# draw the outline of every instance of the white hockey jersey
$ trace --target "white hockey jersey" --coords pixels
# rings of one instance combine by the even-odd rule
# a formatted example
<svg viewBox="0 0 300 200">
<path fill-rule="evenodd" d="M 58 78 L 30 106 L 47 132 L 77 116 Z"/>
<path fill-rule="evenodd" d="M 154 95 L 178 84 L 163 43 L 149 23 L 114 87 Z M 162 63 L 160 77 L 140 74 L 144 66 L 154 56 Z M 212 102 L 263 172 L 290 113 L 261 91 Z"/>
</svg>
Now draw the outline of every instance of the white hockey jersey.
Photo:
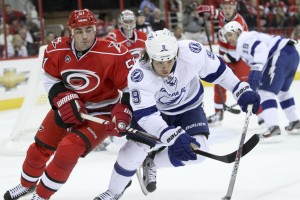
<svg viewBox="0 0 300 200">
<path fill-rule="evenodd" d="M 160 115 L 160 112 L 169 115 L 176 115 L 195 108 L 201 104 L 203 97 L 204 88 L 200 81 L 199 77 L 208 82 L 219 84 L 230 91 L 241 81 L 232 73 L 231 69 L 226 66 L 224 62 L 211 52 L 205 49 L 201 43 L 189 40 L 183 40 L 178 42 L 179 44 L 179 50 L 178 57 L 171 73 L 167 78 L 162 78 L 156 74 L 149 62 L 145 63 L 141 61 L 136 62 L 134 66 L 131 70 L 128 76 L 128 85 L 130 92 L 130 102 L 134 112 L 134 116 L 139 125 L 148 132 L 158 134 L 168 126 Z"/>
<path fill-rule="evenodd" d="M 248 32 L 242 32 L 240 36 L 238 38 L 236 51 L 237 50 L 238 55 L 243 58 L 247 64 L 251 66 L 251 70 L 257 70 L 262 71 L 269 58 L 273 57 L 273 55 L 279 53 L 279 52 L 287 43 L 290 39 L 284 38 L 280 36 L 276 36 L 263 33 L 260 33 L 255 31 L 252 31 Z"/>
</svg>

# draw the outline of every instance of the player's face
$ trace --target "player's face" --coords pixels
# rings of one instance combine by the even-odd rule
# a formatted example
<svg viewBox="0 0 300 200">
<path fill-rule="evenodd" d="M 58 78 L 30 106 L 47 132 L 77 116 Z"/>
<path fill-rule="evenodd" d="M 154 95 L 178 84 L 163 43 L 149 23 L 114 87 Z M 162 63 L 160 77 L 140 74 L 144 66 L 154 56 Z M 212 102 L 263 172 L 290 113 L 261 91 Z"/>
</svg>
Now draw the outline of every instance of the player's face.
<svg viewBox="0 0 300 200">
<path fill-rule="evenodd" d="M 75 42 L 75 47 L 77 51 L 83 51 L 91 47 L 94 42 L 95 36 L 96 34 L 94 29 L 93 26 L 85 26 L 83 27 L 75 28 L 73 33 L 73 37 Z"/>
<path fill-rule="evenodd" d="M 226 4 L 222 5 L 222 10 L 224 14 L 225 19 L 229 21 L 231 21 L 234 16 L 234 15 L 236 11 L 236 5 L 231 5 Z"/>
<path fill-rule="evenodd" d="M 134 20 L 124 20 L 123 25 L 122 23 L 123 31 L 123 32 L 126 38 L 130 38 L 129 39 L 133 37 L 133 32 L 135 28 L 136 24 L 136 21 Z"/>
<path fill-rule="evenodd" d="M 175 60 L 176 59 L 171 59 L 173 60 L 165 61 L 158 61 L 154 60 L 153 59 L 152 64 L 155 70 L 158 75 L 164 78 L 168 77 L 173 67 Z"/>
<path fill-rule="evenodd" d="M 227 32 L 225 35 L 226 40 L 231 44 L 231 45 L 236 46 L 237 42 L 237 37 L 238 39 L 237 33 L 233 32 Z"/>
</svg>

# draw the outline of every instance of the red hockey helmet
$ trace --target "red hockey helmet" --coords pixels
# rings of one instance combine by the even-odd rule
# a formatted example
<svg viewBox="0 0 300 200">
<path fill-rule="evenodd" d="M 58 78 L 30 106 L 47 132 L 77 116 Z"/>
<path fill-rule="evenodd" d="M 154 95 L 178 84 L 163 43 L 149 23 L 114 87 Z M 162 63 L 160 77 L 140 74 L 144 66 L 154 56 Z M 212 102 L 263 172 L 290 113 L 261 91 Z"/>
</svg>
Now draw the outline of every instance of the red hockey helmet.
<svg viewBox="0 0 300 200">
<path fill-rule="evenodd" d="M 69 17 L 69 19 L 67 25 L 70 28 L 68 29 L 73 29 L 84 26 L 91 26 L 96 25 L 96 21 L 97 21 L 93 13 L 88 9 L 85 9 L 81 10 L 76 10 L 72 11 Z"/>
<path fill-rule="evenodd" d="M 237 3 L 237 1 L 235 0 L 222 0 L 221 3 L 222 5 L 227 4 L 232 5 L 236 5 Z"/>
</svg>

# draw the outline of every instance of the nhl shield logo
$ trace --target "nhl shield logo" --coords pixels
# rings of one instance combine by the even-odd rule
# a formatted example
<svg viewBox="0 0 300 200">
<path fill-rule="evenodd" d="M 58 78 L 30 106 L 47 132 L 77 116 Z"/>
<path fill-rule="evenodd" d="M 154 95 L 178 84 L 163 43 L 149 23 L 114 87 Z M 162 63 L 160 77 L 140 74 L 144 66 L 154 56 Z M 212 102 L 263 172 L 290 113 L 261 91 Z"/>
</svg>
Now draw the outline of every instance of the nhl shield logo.
<svg viewBox="0 0 300 200">
<path fill-rule="evenodd" d="M 69 55 L 68 54 L 65 58 L 65 62 L 68 63 L 72 60 L 71 59 Z"/>
</svg>

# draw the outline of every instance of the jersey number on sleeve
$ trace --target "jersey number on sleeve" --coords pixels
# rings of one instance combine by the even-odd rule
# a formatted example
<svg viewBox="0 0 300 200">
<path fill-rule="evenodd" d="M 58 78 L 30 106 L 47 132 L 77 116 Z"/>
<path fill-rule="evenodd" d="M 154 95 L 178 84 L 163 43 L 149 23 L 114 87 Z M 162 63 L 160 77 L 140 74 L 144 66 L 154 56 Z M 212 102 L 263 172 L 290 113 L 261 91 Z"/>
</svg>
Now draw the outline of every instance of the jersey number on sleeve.
<svg viewBox="0 0 300 200">
<path fill-rule="evenodd" d="M 132 100 L 134 104 L 140 104 L 141 100 L 140 102 L 140 95 L 139 90 L 135 89 L 134 88 L 131 92 L 131 94 Z"/>
</svg>

